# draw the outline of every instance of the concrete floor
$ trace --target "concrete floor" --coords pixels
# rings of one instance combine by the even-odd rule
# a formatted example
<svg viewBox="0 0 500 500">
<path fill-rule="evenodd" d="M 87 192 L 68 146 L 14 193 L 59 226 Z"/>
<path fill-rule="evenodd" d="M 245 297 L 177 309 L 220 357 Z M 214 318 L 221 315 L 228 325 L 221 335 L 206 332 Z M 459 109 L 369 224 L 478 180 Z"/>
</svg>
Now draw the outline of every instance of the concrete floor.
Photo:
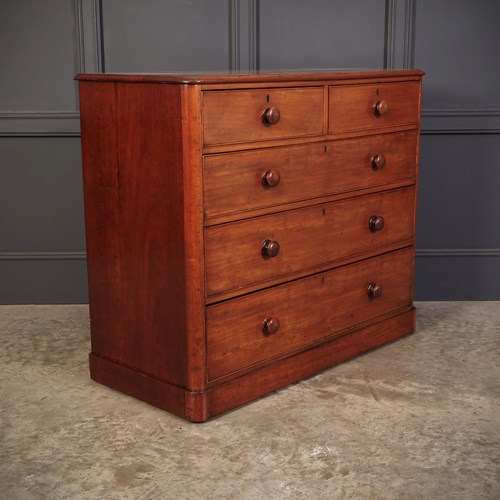
<svg viewBox="0 0 500 500">
<path fill-rule="evenodd" d="M 1 306 L 0 311 L 0 499 L 287 499 L 500 499 L 500 302 L 418 303 L 418 333 L 327 371 L 204 424 L 190 424 L 157 409 L 92 382 L 88 377 L 87 356 L 89 349 L 88 310 L 86 306 Z"/>
</svg>

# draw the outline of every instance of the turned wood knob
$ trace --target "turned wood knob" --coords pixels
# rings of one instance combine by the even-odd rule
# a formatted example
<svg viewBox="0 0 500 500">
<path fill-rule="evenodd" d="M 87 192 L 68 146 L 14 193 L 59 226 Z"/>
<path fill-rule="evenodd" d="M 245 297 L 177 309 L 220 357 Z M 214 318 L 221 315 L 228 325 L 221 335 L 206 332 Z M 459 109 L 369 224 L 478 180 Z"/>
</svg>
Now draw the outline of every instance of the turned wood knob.
<svg viewBox="0 0 500 500">
<path fill-rule="evenodd" d="M 376 116 L 380 116 L 385 115 L 388 111 L 388 104 L 386 100 L 379 100 L 374 106 L 374 112 Z"/>
<path fill-rule="evenodd" d="M 264 320 L 262 328 L 264 334 L 267 335 L 271 335 L 277 333 L 280 327 L 280 322 L 278 318 L 269 317 Z"/>
<path fill-rule="evenodd" d="M 262 245 L 262 255 L 265 257 L 275 257 L 279 254 L 280 248 L 279 242 L 270 240 L 265 240 Z"/>
<path fill-rule="evenodd" d="M 375 170 L 383 168 L 385 165 L 386 160 L 384 155 L 380 154 L 375 154 L 371 157 L 371 161 L 372 167 Z"/>
<path fill-rule="evenodd" d="M 276 107 L 269 107 L 264 109 L 262 113 L 262 119 L 264 123 L 269 124 L 277 124 L 280 119 L 280 110 Z"/>
<path fill-rule="evenodd" d="M 384 219 L 382 216 L 378 216 L 374 215 L 369 218 L 369 219 L 368 223 L 370 231 L 374 232 L 382 230 L 385 224 Z"/>
<path fill-rule="evenodd" d="M 374 282 L 373 282 L 369 284 L 367 291 L 369 297 L 373 299 L 381 297 L 383 289 L 381 285 Z"/>
<path fill-rule="evenodd" d="M 262 184 L 264 187 L 268 187 L 272 188 L 277 186 L 280 182 L 280 172 L 277 170 L 267 170 L 263 172 L 262 177 Z"/>
</svg>

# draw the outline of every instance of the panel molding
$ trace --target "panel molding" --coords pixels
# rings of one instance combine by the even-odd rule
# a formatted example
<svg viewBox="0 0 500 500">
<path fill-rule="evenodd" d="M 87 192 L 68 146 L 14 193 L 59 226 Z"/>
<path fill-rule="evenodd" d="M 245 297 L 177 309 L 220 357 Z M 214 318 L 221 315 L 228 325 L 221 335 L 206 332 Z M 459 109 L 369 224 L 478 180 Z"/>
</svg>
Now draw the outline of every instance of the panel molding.
<svg viewBox="0 0 500 500">
<path fill-rule="evenodd" d="M 448 249 L 416 249 L 416 257 L 485 257 L 500 257 L 500 248 L 485 248 L 481 249 L 459 248 L 452 248 Z"/>
<path fill-rule="evenodd" d="M 44 261 L 51 260 L 49 261 L 86 260 L 86 252 L 77 251 L 71 252 L 51 251 L 46 252 L 0 252 L 0 261 Z"/>
<path fill-rule="evenodd" d="M 495 107 L 487 108 L 465 108 L 461 109 L 451 108 L 439 108 L 426 108 L 422 110 L 422 134 L 450 134 L 454 133 L 459 134 L 496 134 L 500 133 L 500 109 Z"/>
<path fill-rule="evenodd" d="M 249 35 L 248 52 L 249 70 L 256 70 L 260 69 L 260 29 L 259 25 L 260 5 L 260 0 L 248 0 L 248 31 Z"/>
<path fill-rule="evenodd" d="M 229 69 L 238 71 L 240 68 L 240 4 L 239 0 L 229 0 L 229 65 Z"/>
<path fill-rule="evenodd" d="M 79 111 L 75 110 L 49 110 L 45 111 L 19 110 L 6 111 L 0 112 L 0 137 L 80 137 Z M 102 72 L 104 67 L 104 56 L 102 42 L 102 0 L 73 0 L 74 29 L 75 65 L 76 72 Z"/>
<path fill-rule="evenodd" d="M 384 52 L 384 69 L 394 69 L 396 66 L 396 52 L 397 40 L 396 36 L 397 30 L 397 18 L 396 14 L 397 6 L 397 0 L 386 0 L 385 17 L 385 29 Z"/>
<path fill-rule="evenodd" d="M 406 0 L 405 3 L 404 28 L 403 57 L 402 67 L 405 69 L 414 68 L 415 33 L 416 25 L 415 27 L 416 17 L 416 0 Z"/>
<path fill-rule="evenodd" d="M 0 137 L 80 137 L 80 131 L 79 112 L 75 111 L 13 111 L 11 112 L 0 112 Z"/>
<path fill-rule="evenodd" d="M 86 72 L 99 73 L 104 71 L 104 56 L 102 30 L 102 0 L 73 0 L 75 13 L 75 29 L 79 68 L 79 72 Z"/>
</svg>

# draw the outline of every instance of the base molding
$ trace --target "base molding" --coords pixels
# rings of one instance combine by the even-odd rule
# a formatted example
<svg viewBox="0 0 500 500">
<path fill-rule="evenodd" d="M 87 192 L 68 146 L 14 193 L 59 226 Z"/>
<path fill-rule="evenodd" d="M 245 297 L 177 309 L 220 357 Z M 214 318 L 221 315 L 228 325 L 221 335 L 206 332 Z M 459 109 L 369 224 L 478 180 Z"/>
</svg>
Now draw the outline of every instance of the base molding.
<svg viewBox="0 0 500 500">
<path fill-rule="evenodd" d="M 157 379 L 120 364 L 91 353 L 89 357 L 91 378 L 100 383 L 193 422 L 203 422 L 212 417 L 254 400 L 271 392 L 318 373 L 335 365 L 402 337 L 415 331 L 415 307 L 399 314 L 382 320 L 348 334 L 319 345 L 251 372 L 202 392 L 193 392 Z"/>
</svg>

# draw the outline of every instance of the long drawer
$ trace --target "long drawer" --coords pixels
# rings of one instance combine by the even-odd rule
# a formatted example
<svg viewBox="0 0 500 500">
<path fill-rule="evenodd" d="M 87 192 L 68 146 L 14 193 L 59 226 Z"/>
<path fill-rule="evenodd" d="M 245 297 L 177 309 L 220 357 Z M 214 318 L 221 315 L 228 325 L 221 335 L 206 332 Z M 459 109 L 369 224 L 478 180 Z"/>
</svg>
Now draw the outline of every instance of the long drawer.
<svg viewBox="0 0 500 500">
<path fill-rule="evenodd" d="M 329 92 L 329 132 L 334 133 L 367 129 L 380 128 L 390 126 L 406 124 L 417 124 L 419 115 L 419 84 L 415 82 L 375 84 L 353 86 L 331 86 Z"/>
<path fill-rule="evenodd" d="M 210 381 L 271 358 L 305 346 L 347 328 L 411 304 L 413 248 L 403 250 L 370 259 L 337 269 L 208 307 L 206 316 L 207 321 L 208 373 Z"/>
<path fill-rule="evenodd" d="M 324 112 L 323 87 L 307 87 L 305 88 L 281 88 L 223 91 L 207 91 L 203 93 L 203 109 L 202 116 L 204 145 L 211 145 L 258 141 L 274 139 L 318 135 L 323 134 Z"/>
<path fill-rule="evenodd" d="M 342 192 L 382 185 L 400 180 L 414 178 L 416 172 L 417 131 L 390 134 L 312 144 L 233 153 L 210 155 L 204 157 L 204 209 L 206 218 L 264 207 L 272 207 L 280 204 L 320 197 Z"/>
<path fill-rule="evenodd" d="M 260 282 L 364 252 L 411 239 L 414 233 L 414 188 L 410 187 L 331 203 L 327 203 L 232 223 L 209 227 L 205 233 L 206 287 L 208 296 Z"/>
</svg>

